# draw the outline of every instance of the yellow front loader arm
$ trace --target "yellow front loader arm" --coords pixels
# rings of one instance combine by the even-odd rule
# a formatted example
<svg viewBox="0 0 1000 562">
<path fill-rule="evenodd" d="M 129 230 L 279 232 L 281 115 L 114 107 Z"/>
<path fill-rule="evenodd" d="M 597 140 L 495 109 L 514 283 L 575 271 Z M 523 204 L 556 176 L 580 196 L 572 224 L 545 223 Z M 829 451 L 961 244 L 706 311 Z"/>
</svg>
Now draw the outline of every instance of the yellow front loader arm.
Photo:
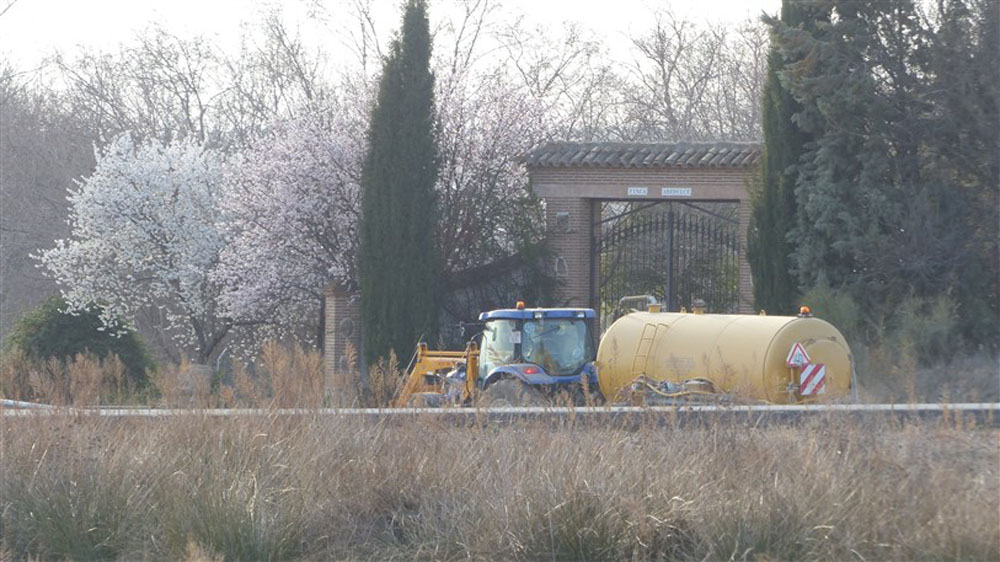
<svg viewBox="0 0 1000 562">
<path fill-rule="evenodd" d="M 414 395 L 423 393 L 444 394 L 445 390 L 441 377 L 463 362 L 466 366 L 466 378 L 460 401 L 464 403 L 472 396 L 475 390 L 478 373 L 479 352 L 478 345 L 474 342 L 470 342 L 464 351 L 430 351 L 426 344 L 421 342 L 417 345 L 416 355 L 412 369 L 406 375 L 406 382 L 393 402 L 393 407 L 409 407 Z"/>
</svg>

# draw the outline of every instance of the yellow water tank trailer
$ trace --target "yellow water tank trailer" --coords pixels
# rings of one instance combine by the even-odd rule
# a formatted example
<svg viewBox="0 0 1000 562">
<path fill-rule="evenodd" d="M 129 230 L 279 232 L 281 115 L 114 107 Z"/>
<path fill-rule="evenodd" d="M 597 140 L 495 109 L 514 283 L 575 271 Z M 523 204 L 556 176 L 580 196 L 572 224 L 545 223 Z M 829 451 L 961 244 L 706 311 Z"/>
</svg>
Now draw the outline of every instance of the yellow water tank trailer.
<svg viewBox="0 0 1000 562">
<path fill-rule="evenodd" d="M 640 375 L 659 381 L 679 383 L 692 379 L 708 379 L 718 392 L 777 404 L 822 401 L 843 398 L 850 393 L 852 374 L 852 356 L 845 338 L 833 325 L 814 317 L 636 312 L 622 317 L 612 324 L 601 339 L 597 357 L 599 387 L 608 400 L 619 400 Z"/>
</svg>

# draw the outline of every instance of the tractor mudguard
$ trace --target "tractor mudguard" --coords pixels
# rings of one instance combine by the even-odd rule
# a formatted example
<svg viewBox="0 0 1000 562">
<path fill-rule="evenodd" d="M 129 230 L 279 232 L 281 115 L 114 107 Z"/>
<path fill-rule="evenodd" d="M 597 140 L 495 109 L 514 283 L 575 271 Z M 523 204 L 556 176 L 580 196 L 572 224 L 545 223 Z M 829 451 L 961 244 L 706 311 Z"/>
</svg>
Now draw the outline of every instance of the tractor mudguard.
<svg viewBox="0 0 1000 562">
<path fill-rule="evenodd" d="M 592 363 L 587 363 L 578 374 L 563 376 L 556 376 L 548 375 L 540 366 L 530 363 L 499 366 L 488 373 L 485 379 L 481 379 L 481 388 L 485 388 L 491 384 L 504 378 L 513 378 L 527 385 L 539 385 L 543 386 L 578 383 L 585 377 L 588 383 L 596 390 L 597 382 L 596 370 Z"/>
<path fill-rule="evenodd" d="M 506 365 L 494 369 L 484 378 L 480 379 L 479 383 L 481 390 L 496 382 L 505 378 L 513 378 L 525 384 L 532 384 L 522 372 L 516 368 L 520 365 Z"/>
</svg>

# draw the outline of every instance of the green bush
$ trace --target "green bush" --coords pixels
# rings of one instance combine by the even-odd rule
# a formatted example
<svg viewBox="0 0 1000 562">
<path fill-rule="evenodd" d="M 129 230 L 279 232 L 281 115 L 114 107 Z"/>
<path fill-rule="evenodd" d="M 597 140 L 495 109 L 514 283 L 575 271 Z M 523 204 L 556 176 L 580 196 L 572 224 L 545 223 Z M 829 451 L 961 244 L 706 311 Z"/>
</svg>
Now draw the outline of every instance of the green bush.
<svg viewBox="0 0 1000 562">
<path fill-rule="evenodd" d="M 863 317 L 859 306 L 849 294 L 832 288 L 823 283 L 805 292 L 801 299 L 801 304 L 808 305 L 814 315 L 825 320 L 837 328 L 844 336 L 852 346 L 863 341 Z"/>
<path fill-rule="evenodd" d="M 961 346 L 955 301 L 945 294 L 930 298 L 909 297 L 903 300 L 895 314 L 892 331 L 888 336 L 888 343 L 893 348 L 917 357 L 920 365 L 931 365 L 950 360 Z"/>
<path fill-rule="evenodd" d="M 852 351 L 861 386 L 868 397 L 883 401 L 940 399 L 942 388 L 964 394 L 968 385 L 957 383 L 946 366 L 960 351 L 969 349 L 962 339 L 956 300 L 944 293 L 929 297 L 905 296 L 884 316 L 862 309 L 847 291 L 820 285 L 805 292 L 801 303 L 811 306 L 813 313 L 837 327 L 847 339 Z"/>
<path fill-rule="evenodd" d="M 126 367 L 126 377 L 133 388 L 144 386 L 148 383 L 147 374 L 155 365 L 144 344 L 136 332 L 129 330 L 120 335 L 109 332 L 105 329 L 96 306 L 73 314 L 67 313 L 67 304 L 62 298 L 54 296 L 16 322 L 8 339 L 6 352 L 19 351 L 33 361 L 45 361 L 51 359 L 66 361 L 80 354 L 90 353 L 102 359 L 116 354 Z"/>
</svg>

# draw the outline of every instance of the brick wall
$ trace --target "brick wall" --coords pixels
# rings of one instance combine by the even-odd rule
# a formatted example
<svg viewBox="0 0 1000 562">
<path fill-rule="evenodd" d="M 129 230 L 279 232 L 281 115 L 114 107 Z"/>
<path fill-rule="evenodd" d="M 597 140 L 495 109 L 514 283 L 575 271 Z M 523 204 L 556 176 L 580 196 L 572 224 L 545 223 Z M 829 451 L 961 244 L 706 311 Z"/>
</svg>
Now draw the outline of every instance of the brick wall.
<svg viewBox="0 0 1000 562">
<path fill-rule="evenodd" d="M 662 200 L 659 189 L 667 187 L 692 189 L 692 195 L 683 200 L 723 200 L 734 201 L 747 199 L 745 179 L 753 168 L 699 168 L 695 167 L 675 168 L 604 168 L 583 167 L 579 168 L 528 168 L 532 188 L 539 197 L 580 197 L 596 199 L 644 199 L 640 197 L 629 197 L 628 187 L 646 187 L 649 191 L 648 199 Z"/>
</svg>

